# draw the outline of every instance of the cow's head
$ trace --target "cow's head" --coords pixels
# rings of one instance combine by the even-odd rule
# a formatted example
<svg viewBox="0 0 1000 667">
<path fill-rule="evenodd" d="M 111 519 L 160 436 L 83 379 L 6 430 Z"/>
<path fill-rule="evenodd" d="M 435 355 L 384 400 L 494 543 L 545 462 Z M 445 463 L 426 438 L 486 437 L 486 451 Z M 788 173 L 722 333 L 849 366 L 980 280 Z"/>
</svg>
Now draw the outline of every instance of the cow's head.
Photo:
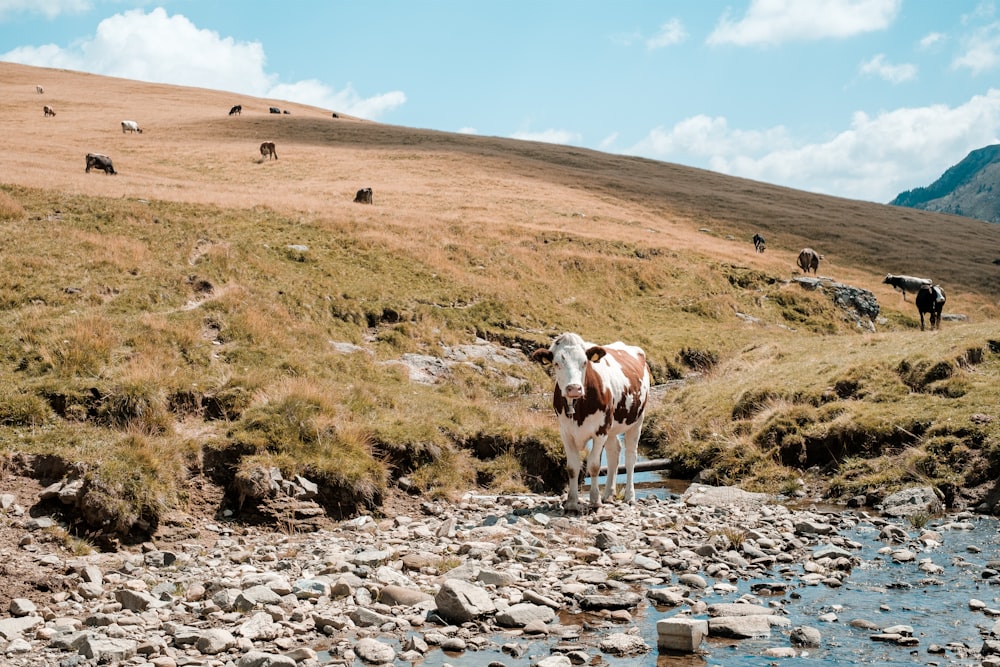
<svg viewBox="0 0 1000 667">
<path fill-rule="evenodd" d="M 555 340 L 550 348 L 538 348 L 530 355 L 533 361 L 553 368 L 556 384 L 563 396 L 568 400 L 583 398 L 587 362 L 598 362 L 606 353 L 604 349 L 598 346 L 588 347 L 577 334 L 563 334 Z"/>
</svg>

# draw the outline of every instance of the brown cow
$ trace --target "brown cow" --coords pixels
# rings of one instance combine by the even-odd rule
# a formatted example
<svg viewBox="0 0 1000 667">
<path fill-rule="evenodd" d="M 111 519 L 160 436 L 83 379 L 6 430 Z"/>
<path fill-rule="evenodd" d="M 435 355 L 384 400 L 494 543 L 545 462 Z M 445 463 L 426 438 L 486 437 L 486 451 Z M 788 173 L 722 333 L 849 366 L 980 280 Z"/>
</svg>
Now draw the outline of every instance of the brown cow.
<svg viewBox="0 0 1000 667">
<path fill-rule="evenodd" d="M 815 274 L 818 270 L 819 261 L 824 257 L 810 248 L 804 248 L 798 255 L 797 263 L 803 272 L 807 274 L 811 271 Z"/>
<path fill-rule="evenodd" d="M 260 151 L 262 159 L 268 159 L 272 156 L 275 160 L 279 158 L 276 153 L 275 144 L 274 142 L 263 142 L 260 146 Z"/>
</svg>

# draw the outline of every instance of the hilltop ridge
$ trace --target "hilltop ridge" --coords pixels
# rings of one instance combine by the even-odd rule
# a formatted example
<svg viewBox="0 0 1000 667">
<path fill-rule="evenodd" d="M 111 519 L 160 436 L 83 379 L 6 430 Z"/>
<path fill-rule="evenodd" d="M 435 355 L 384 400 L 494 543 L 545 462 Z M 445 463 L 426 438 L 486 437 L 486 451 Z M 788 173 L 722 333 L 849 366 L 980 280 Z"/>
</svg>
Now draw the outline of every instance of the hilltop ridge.
<svg viewBox="0 0 1000 667">
<path fill-rule="evenodd" d="M 963 216 L 1000 224 L 1000 143 L 972 151 L 962 160 L 945 171 L 942 176 L 929 186 L 916 188 L 901 193 L 889 204 L 899 206 Z"/>
</svg>

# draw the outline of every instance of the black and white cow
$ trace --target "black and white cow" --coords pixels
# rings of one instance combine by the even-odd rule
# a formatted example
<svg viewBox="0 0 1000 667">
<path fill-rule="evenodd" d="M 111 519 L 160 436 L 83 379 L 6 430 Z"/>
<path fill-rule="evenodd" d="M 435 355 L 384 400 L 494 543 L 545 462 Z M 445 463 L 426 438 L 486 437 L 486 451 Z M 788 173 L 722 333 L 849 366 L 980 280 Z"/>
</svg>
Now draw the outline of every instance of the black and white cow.
<svg viewBox="0 0 1000 667">
<path fill-rule="evenodd" d="M 239 105 L 234 105 L 230 110 L 228 115 L 232 116 L 233 115 L 241 115 L 242 109 L 242 105 L 237 104 Z"/>
<path fill-rule="evenodd" d="M 135 133 L 142 134 L 142 130 L 136 121 L 128 120 L 122 120 L 121 125 L 123 134 L 127 132 L 130 133 Z"/>
<path fill-rule="evenodd" d="M 373 204 L 373 193 L 372 188 L 369 187 L 358 190 L 354 199 L 355 204 L 356 203 Z"/>
<path fill-rule="evenodd" d="M 761 253 L 765 252 L 766 246 L 766 242 L 764 237 L 760 233 L 755 233 L 752 239 L 756 252 Z"/>
<path fill-rule="evenodd" d="M 920 316 L 921 330 L 925 330 L 925 321 L 924 317 L 925 313 L 929 314 L 929 323 L 932 330 L 939 329 L 942 310 L 946 300 L 946 298 L 942 288 L 938 285 L 925 284 L 918 289 L 916 294 L 915 301 Z"/>
</svg>

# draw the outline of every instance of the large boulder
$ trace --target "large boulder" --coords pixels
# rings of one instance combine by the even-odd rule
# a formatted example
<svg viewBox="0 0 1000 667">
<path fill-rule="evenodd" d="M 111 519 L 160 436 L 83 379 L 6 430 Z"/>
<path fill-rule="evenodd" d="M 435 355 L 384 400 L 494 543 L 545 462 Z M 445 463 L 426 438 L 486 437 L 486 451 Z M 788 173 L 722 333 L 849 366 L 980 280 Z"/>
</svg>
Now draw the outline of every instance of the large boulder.
<svg viewBox="0 0 1000 667">
<path fill-rule="evenodd" d="M 443 583 L 435 597 L 438 616 L 450 623 L 461 624 L 485 615 L 495 613 L 497 609 L 495 604 L 489 594 L 482 588 L 466 581 L 455 579 L 448 579 Z"/>
</svg>

